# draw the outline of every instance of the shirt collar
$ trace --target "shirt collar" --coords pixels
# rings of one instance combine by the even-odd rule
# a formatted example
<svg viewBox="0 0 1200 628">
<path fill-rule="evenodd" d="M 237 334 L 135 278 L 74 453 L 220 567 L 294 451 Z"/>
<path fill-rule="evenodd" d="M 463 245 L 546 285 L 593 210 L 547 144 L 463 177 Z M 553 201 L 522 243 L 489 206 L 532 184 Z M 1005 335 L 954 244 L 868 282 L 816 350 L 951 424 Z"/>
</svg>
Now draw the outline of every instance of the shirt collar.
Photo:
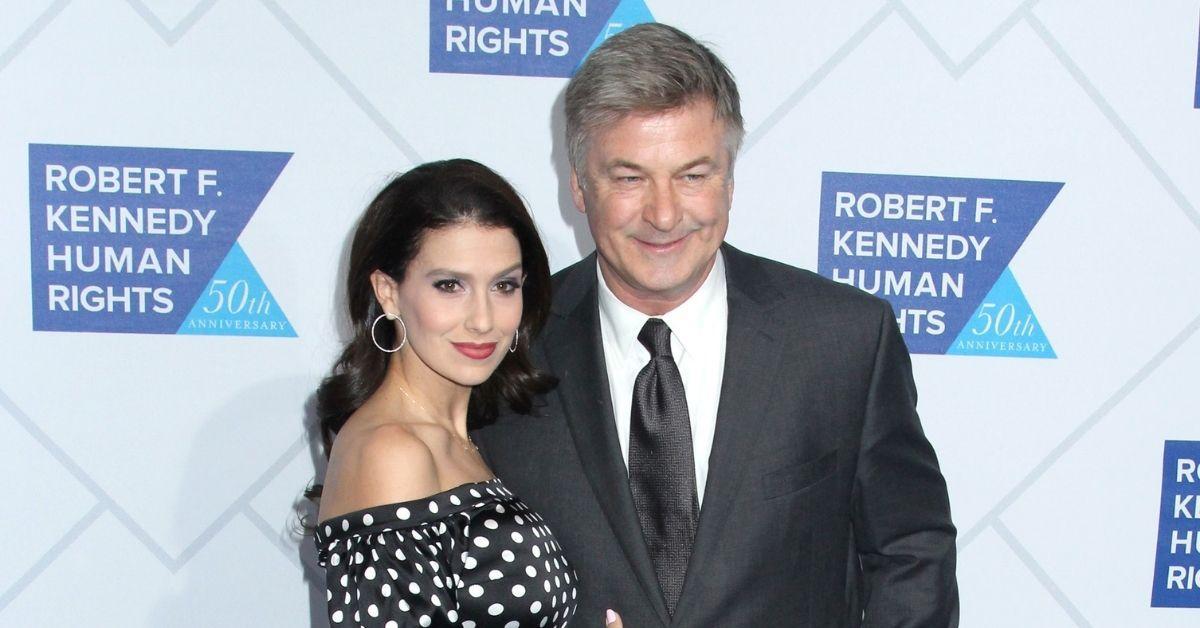
<svg viewBox="0 0 1200 628">
<path fill-rule="evenodd" d="M 713 267 L 699 288 L 688 299 L 672 310 L 660 316 L 671 329 L 674 339 L 683 352 L 696 352 L 706 345 L 704 339 L 711 336 L 712 324 L 726 324 L 722 315 L 726 310 L 727 287 L 725 266 L 722 253 L 718 251 Z M 622 353 L 623 358 L 637 357 L 644 358 L 645 350 L 637 337 L 649 316 L 620 301 L 606 284 L 597 262 L 596 269 L 599 287 L 599 311 L 604 323 L 613 335 L 614 344 Z M 713 316 L 721 316 L 720 321 L 714 320 Z"/>
</svg>

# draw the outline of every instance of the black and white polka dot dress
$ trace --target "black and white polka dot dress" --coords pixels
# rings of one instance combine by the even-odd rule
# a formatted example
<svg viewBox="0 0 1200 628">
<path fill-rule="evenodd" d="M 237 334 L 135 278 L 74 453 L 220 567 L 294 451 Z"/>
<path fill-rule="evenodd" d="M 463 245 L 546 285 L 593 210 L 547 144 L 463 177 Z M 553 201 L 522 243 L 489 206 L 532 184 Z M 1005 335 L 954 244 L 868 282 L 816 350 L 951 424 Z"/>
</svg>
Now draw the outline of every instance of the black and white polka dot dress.
<svg viewBox="0 0 1200 628">
<path fill-rule="evenodd" d="M 565 626 L 576 609 L 576 576 L 544 520 L 504 487 L 499 478 L 483 482 L 467 484 L 418 500 L 373 507 L 326 520 L 318 525 L 315 536 L 320 564 L 326 568 L 328 613 L 332 625 L 396 628 L 407 626 L 443 626 L 515 628 Z"/>
</svg>

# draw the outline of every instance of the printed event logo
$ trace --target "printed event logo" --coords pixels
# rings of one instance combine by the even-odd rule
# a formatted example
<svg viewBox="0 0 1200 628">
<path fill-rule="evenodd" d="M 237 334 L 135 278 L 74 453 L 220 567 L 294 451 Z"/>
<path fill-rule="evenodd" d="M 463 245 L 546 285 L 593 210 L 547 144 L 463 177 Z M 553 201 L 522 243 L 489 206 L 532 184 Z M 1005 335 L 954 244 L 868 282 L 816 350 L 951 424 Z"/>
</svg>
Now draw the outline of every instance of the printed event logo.
<svg viewBox="0 0 1200 628">
<path fill-rule="evenodd" d="M 819 274 L 888 299 L 892 304 L 909 349 L 912 353 L 1053 358 L 1057 356 L 1008 264 L 1061 189 L 1064 183 L 874 174 L 825 172 L 822 179 L 818 267 Z"/>
<path fill-rule="evenodd" d="M 237 240 L 290 158 L 292 153 L 30 144 L 29 149 L 30 217 L 33 330 L 46 331 L 261 336 L 297 336 L 289 321 Z"/>
<path fill-rule="evenodd" d="M 1179 607 L 1200 608 L 1200 441 L 1166 441 L 1164 447 L 1162 488 L 1158 538 L 1151 603 L 1151 607 Z"/>
<path fill-rule="evenodd" d="M 429 72 L 519 76 L 570 77 L 589 52 L 609 37 L 636 24 L 655 21 L 643 0 L 431 0 Z"/>
</svg>

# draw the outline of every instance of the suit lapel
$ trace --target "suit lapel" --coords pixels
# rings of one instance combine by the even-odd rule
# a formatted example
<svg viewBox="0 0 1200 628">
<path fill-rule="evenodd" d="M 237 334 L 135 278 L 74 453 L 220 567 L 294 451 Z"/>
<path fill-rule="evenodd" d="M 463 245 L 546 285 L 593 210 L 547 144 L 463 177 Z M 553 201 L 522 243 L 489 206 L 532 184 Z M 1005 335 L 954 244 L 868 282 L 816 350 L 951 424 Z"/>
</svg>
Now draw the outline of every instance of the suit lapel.
<svg viewBox="0 0 1200 628">
<path fill-rule="evenodd" d="M 646 596 L 664 624 L 670 624 L 666 608 L 640 528 L 628 483 L 628 477 L 616 430 L 601 340 L 594 254 L 577 265 L 559 287 L 555 302 L 553 324 L 547 326 L 543 344 L 550 369 L 559 376 L 558 394 L 579 458 L 594 493 Z"/>
<path fill-rule="evenodd" d="M 709 472 L 695 540 L 675 622 L 686 626 L 688 611 L 703 601 L 689 598 L 691 591 L 699 591 L 698 583 L 711 580 L 721 567 L 714 558 L 722 537 L 722 529 L 740 489 L 754 447 L 761 437 L 761 430 L 781 352 L 779 344 L 784 336 L 777 321 L 770 317 L 770 303 L 777 293 L 760 275 L 753 259 L 725 244 L 722 250 L 725 254 L 729 311 L 725 363 L 713 445 L 709 460 Z"/>
</svg>

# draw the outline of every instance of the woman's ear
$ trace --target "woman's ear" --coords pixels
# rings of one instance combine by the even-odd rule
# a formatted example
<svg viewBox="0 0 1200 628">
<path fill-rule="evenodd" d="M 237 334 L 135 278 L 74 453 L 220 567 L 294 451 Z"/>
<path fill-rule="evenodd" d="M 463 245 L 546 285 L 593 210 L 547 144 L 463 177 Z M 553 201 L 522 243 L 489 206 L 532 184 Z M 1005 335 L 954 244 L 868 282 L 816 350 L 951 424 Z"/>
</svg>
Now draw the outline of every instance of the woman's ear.
<svg viewBox="0 0 1200 628">
<path fill-rule="evenodd" d="M 377 269 L 371 273 L 370 280 L 374 291 L 375 297 L 386 314 L 399 315 L 399 301 L 398 297 L 399 287 L 398 283 L 388 275 Z"/>
</svg>

